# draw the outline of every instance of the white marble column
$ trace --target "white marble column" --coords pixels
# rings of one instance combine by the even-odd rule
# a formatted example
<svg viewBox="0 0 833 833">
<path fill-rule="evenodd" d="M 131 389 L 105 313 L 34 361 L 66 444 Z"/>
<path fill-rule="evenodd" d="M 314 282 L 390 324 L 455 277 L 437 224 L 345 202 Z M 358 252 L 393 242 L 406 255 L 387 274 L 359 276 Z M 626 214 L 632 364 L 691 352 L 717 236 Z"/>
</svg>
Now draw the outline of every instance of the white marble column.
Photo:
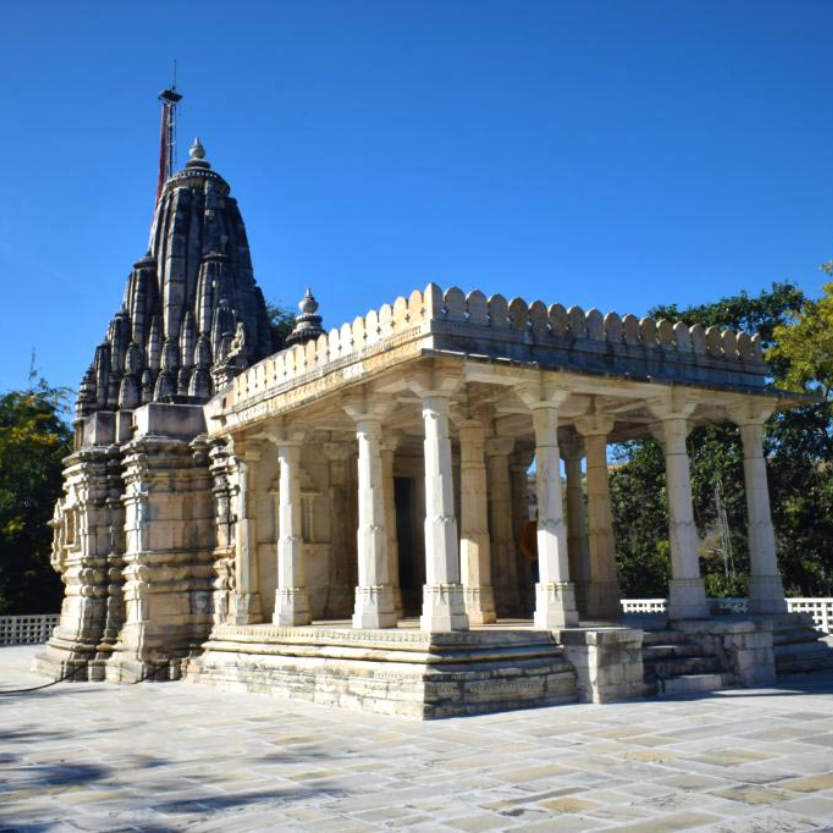
<svg viewBox="0 0 833 833">
<path fill-rule="evenodd" d="M 596 414 L 578 419 L 576 426 L 584 438 L 587 466 L 586 480 L 587 484 L 590 567 L 590 582 L 587 588 L 587 614 L 590 619 L 617 620 L 623 615 L 617 571 L 612 512 L 610 502 L 607 456 L 607 438 L 614 425 L 613 417 Z"/>
<path fill-rule="evenodd" d="M 310 624 L 310 613 L 305 580 L 303 558 L 302 516 L 300 474 L 301 439 L 297 434 L 280 433 L 269 437 L 277 446 L 279 469 L 278 543 L 278 575 L 273 622 L 284 627 Z"/>
<path fill-rule="evenodd" d="M 353 607 L 354 591 L 350 579 L 350 560 L 353 535 L 353 529 L 349 522 L 350 516 L 347 497 L 348 467 L 353 455 L 352 443 L 331 441 L 323 444 L 322 450 L 329 463 L 331 513 L 331 567 L 329 572 L 330 584 L 325 615 L 332 618 L 344 618 Z"/>
<path fill-rule="evenodd" d="M 257 541 L 257 524 L 256 520 L 257 502 L 256 490 L 257 484 L 258 462 L 261 456 L 258 450 L 235 448 L 235 457 L 237 465 L 238 487 L 236 500 L 235 556 L 236 589 L 232 599 L 231 620 L 240 625 L 262 622 L 262 607 L 259 589 L 259 579 Z"/>
<path fill-rule="evenodd" d="M 772 523 L 766 465 L 763 449 L 765 423 L 772 411 L 771 406 L 755 408 L 754 404 L 739 411 L 734 417 L 739 426 L 743 444 L 745 485 L 748 517 L 748 533 L 750 560 L 749 612 L 755 614 L 785 613 L 787 609 L 781 576 L 778 566 L 775 533 Z"/>
<path fill-rule="evenodd" d="M 353 623 L 354 628 L 382 628 L 395 627 L 397 620 L 394 607 L 394 595 L 389 579 L 388 540 L 381 449 L 382 425 L 381 418 L 370 411 L 361 415 L 355 414 L 359 452 L 358 459 L 358 494 L 359 520 L 357 537 L 358 549 L 358 576 Z"/>
<path fill-rule="evenodd" d="M 399 555 L 396 508 L 395 501 L 395 453 L 401 442 L 401 435 L 397 432 L 389 432 L 383 437 L 381 450 L 385 523 L 387 538 L 388 577 L 393 593 L 394 612 L 397 620 L 401 619 L 404 615 L 399 570 Z"/>
<path fill-rule="evenodd" d="M 686 439 L 689 432 L 687 414 L 666 413 L 661 418 L 661 436 L 665 459 L 672 575 L 669 585 L 667 608 L 667 618 L 672 619 L 703 618 L 710 615 L 699 563 L 699 543 L 693 511 L 689 460 L 686 447 Z"/>
<path fill-rule="evenodd" d="M 580 438 L 574 437 L 568 441 L 560 443 L 561 454 L 565 464 L 566 486 L 568 561 L 570 577 L 573 584 L 577 608 L 581 616 L 587 616 L 588 587 L 590 580 L 590 554 L 587 530 L 587 519 L 584 490 L 582 484 L 581 461 L 584 455 L 584 447 Z"/>
<path fill-rule="evenodd" d="M 496 616 L 491 574 L 491 564 L 487 504 L 487 488 L 485 458 L 485 431 L 480 420 L 467 420 L 458 425 L 460 442 L 461 462 L 461 521 L 460 542 L 461 576 L 464 589 L 466 609 L 470 622 L 474 624 L 483 624 L 495 622 Z"/>
<path fill-rule="evenodd" d="M 538 502 L 538 532 L 539 580 L 536 590 L 535 623 L 537 627 L 550 629 L 566 627 L 579 624 L 573 586 L 570 582 L 566 527 L 563 515 L 560 458 L 557 433 L 558 423 L 558 408 L 565 397 L 558 396 L 553 400 L 547 399 L 530 403 L 536 439 L 536 479 Z"/>
<path fill-rule="evenodd" d="M 469 626 L 460 574 L 457 522 L 454 511 L 454 493 L 452 479 L 452 460 L 449 430 L 449 394 L 444 391 L 427 391 L 422 396 L 422 409 L 425 431 L 424 447 L 426 512 L 425 527 L 426 583 L 423 589 L 423 612 L 420 623 L 422 630 L 433 632 L 466 630 Z"/>
<path fill-rule="evenodd" d="M 510 457 L 515 445 L 514 437 L 489 437 L 485 445 L 488 474 L 488 517 L 491 539 L 492 582 L 494 588 L 495 606 L 501 615 L 516 615 L 519 604 L 517 573 L 517 560 L 515 550 L 510 463 Z"/>
</svg>

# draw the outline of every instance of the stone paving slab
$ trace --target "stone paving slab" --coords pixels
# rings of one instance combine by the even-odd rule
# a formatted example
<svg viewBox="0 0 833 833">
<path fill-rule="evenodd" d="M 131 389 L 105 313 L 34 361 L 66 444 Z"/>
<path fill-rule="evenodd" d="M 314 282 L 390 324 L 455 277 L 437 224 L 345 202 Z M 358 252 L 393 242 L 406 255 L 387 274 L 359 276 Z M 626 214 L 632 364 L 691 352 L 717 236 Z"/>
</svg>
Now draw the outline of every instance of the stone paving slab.
<svg viewBox="0 0 833 833">
<path fill-rule="evenodd" d="M 713 830 L 722 833 L 787 833 L 833 829 L 833 672 L 781 680 L 777 688 L 725 691 L 702 698 L 673 698 L 598 706 L 579 704 L 425 723 L 324 708 L 257 695 L 222 692 L 185 683 L 122 685 L 62 683 L 33 692 L 0 696 L 0 831 L 229 831 L 310 830 L 339 833 L 374 831 L 634 831 Z M 44 683 L 28 670 L 37 647 L 0 648 L 0 692 Z"/>
</svg>

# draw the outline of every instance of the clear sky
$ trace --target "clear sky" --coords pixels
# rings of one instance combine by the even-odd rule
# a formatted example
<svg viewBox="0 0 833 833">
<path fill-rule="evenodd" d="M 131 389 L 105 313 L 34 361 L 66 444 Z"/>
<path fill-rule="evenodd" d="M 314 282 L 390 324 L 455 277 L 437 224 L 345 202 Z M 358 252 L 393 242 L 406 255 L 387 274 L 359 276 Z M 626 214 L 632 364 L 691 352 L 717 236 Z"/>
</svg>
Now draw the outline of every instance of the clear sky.
<svg viewBox="0 0 833 833">
<path fill-rule="evenodd" d="M 775 279 L 791 278 L 813 296 L 824 281 L 817 264 L 833 257 L 833 116 L 831 74 L 833 2 L 683 1 L 436 0 L 235 2 L 100 2 L 31 0 L 4 4 L 0 16 L 0 290 L 0 390 L 25 385 L 33 346 L 40 372 L 53 384 L 76 386 L 121 299 L 130 265 L 145 252 L 155 191 L 159 120 L 158 91 L 170 81 L 171 61 L 176 56 L 182 93 L 180 164 L 192 136 L 199 135 L 215 168 L 230 182 L 247 223 L 257 279 L 268 298 L 294 304 L 309 283 L 319 298 L 326 325 L 339 324 L 428 282 L 638 314 L 657 302 L 704 302 L 744 289 L 753 294 Z"/>
</svg>

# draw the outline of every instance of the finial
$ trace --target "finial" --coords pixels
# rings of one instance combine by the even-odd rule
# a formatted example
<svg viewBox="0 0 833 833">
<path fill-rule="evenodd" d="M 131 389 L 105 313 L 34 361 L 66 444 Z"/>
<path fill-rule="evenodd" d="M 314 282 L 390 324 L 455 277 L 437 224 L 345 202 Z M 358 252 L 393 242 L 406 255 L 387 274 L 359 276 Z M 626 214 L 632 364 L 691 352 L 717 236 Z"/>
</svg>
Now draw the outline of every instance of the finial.
<svg viewBox="0 0 833 833">
<path fill-rule="evenodd" d="M 190 158 L 186 165 L 186 169 L 208 169 L 212 166 L 205 160 L 206 152 L 199 138 L 196 136 L 189 151 Z"/>
<path fill-rule="evenodd" d="M 205 150 L 198 137 L 195 138 L 189 151 L 189 155 L 191 159 L 202 160 L 205 158 L 206 154 Z"/>
<path fill-rule="evenodd" d="M 305 294 L 301 301 L 299 302 L 298 306 L 301 312 L 305 315 L 312 315 L 317 311 L 319 304 L 312 294 L 311 289 L 307 286 Z"/>
<path fill-rule="evenodd" d="M 322 318 L 316 314 L 319 305 L 308 286 L 305 293 L 298 306 L 301 313 L 296 320 L 296 326 L 286 340 L 287 346 L 302 344 L 319 337 L 324 332 L 321 326 Z"/>
</svg>

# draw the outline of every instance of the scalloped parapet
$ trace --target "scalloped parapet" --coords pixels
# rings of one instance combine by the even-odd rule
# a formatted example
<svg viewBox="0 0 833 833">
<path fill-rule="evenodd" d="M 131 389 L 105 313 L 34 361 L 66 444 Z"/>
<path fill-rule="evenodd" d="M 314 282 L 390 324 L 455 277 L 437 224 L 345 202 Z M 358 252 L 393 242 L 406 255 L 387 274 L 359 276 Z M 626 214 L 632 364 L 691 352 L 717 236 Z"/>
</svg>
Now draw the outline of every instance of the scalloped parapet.
<svg viewBox="0 0 833 833">
<path fill-rule="evenodd" d="M 530 304 L 517 296 L 510 301 L 498 293 L 488 298 L 477 289 L 466 294 L 456 286 L 444 291 L 432 282 L 424 291 L 414 290 L 407 298 L 401 297 L 301 345 L 289 347 L 239 374 L 233 381 L 234 402 L 238 403 L 300 379 L 346 366 L 366 356 L 386 351 L 411 338 L 427 338 L 426 348 L 534 363 L 560 369 L 673 382 L 761 388 L 768 372 L 763 360 L 760 336 L 713 327 L 687 326 L 683 323 L 609 313 L 535 301 Z"/>
</svg>

